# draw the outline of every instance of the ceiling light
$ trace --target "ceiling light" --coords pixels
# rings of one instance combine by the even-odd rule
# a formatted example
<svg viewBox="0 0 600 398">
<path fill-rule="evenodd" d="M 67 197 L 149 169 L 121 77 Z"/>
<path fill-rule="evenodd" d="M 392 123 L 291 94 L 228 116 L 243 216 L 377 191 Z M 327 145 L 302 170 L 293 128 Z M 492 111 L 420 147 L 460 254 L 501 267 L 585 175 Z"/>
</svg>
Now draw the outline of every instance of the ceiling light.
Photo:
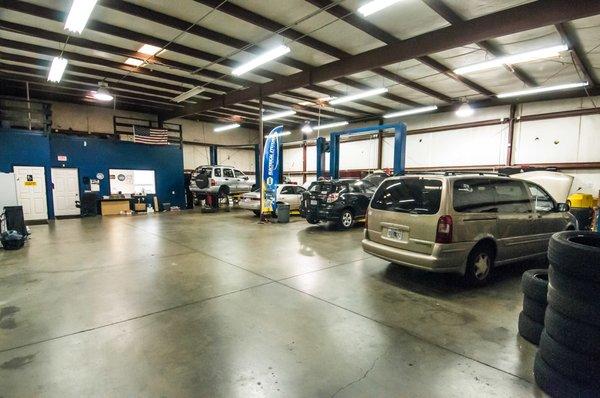
<svg viewBox="0 0 600 398">
<path fill-rule="evenodd" d="M 92 95 L 96 100 L 103 101 L 110 101 L 114 98 L 110 93 L 107 88 L 107 85 L 104 83 L 99 83 L 99 87 L 97 91 L 93 92 L 92 91 Z"/>
<path fill-rule="evenodd" d="M 147 44 L 145 44 L 141 46 L 137 52 L 152 56 L 159 52 L 162 49 L 159 47 Z"/>
<path fill-rule="evenodd" d="M 213 132 L 220 132 L 234 129 L 240 127 L 240 124 L 228 124 L 230 125 L 226 125 L 214 128 Z"/>
<path fill-rule="evenodd" d="M 144 62 L 145 61 L 135 58 L 127 58 L 125 62 L 125 64 L 131 65 L 137 67 L 141 66 Z"/>
<path fill-rule="evenodd" d="M 328 102 L 333 105 L 344 103 L 367 97 L 373 96 L 385 93 L 389 90 L 386 88 L 378 88 L 364 91 L 354 94 L 334 99 Z"/>
<path fill-rule="evenodd" d="M 291 51 L 289 47 L 282 45 L 268 51 L 248 62 L 243 64 L 238 67 L 233 69 L 232 74 L 235 76 L 239 76 L 259 66 L 277 58 Z"/>
<path fill-rule="evenodd" d="M 358 8 L 358 12 L 365 17 L 375 13 L 396 3 L 401 0 L 373 0 Z"/>
<path fill-rule="evenodd" d="M 311 127 L 309 122 L 307 122 L 302 126 L 301 131 L 301 132 L 305 134 L 309 134 L 313 132 L 313 128 Z"/>
<path fill-rule="evenodd" d="M 560 45 L 522 53 L 495 58 L 489 61 L 475 64 L 455 69 L 454 72 L 460 75 L 478 71 L 486 70 L 507 65 L 515 64 L 553 57 L 557 57 L 560 53 L 569 49 L 567 45 Z"/>
<path fill-rule="evenodd" d="M 579 82 L 577 83 L 572 83 L 552 86 L 540 87 L 513 92 L 505 93 L 495 95 L 499 98 L 506 98 L 523 96 L 547 92 L 566 90 L 588 86 L 589 82 Z"/>
<path fill-rule="evenodd" d="M 337 127 L 338 127 L 350 124 L 349 123 L 348 121 L 343 121 L 339 122 L 335 122 L 327 124 L 321 125 L 314 126 L 313 129 L 318 131 L 319 130 Z"/>
<path fill-rule="evenodd" d="M 48 74 L 47 81 L 54 82 L 58 83 L 61 79 L 68 62 L 68 60 L 64 58 L 58 57 L 54 57 L 51 64 L 51 67 Z"/>
<path fill-rule="evenodd" d="M 195 87 L 191 89 L 183 93 L 182 93 L 175 97 L 170 100 L 177 103 L 179 103 L 196 95 L 204 91 L 204 88 L 200 87 Z"/>
<path fill-rule="evenodd" d="M 267 115 L 263 115 L 262 120 L 264 121 L 268 121 L 277 119 L 296 114 L 296 111 L 292 110 L 286 110 L 288 111 L 284 111 Z"/>
<path fill-rule="evenodd" d="M 72 32 L 77 33 L 81 33 L 83 30 L 86 24 L 97 1 L 98 0 L 73 0 L 73 2 L 66 21 L 65 24 L 65 29 Z"/>
<path fill-rule="evenodd" d="M 474 110 L 469 104 L 465 102 L 455 111 L 455 114 L 459 117 L 466 117 L 471 116 L 474 114 Z"/>
<path fill-rule="evenodd" d="M 395 112 L 387 114 L 382 117 L 386 118 L 391 118 L 395 117 L 411 115 L 416 114 L 437 110 L 439 108 L 438 107 L 434 105 L 432 106 L 428 106 L 411 109 L 410 109 L 403 111 Z"/>
</svg>

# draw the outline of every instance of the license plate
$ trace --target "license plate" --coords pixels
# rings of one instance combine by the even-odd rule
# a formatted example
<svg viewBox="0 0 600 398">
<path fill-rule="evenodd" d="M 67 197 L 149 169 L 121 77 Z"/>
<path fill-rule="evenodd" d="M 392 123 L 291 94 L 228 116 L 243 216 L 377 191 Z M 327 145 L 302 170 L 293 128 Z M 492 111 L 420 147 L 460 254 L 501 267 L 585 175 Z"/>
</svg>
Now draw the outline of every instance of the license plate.
<svg viewBox="0 0 600 398">
<path fill-rule="evenodd" d="M 403 240 L 403 231 L 401 230 L 390 228 L 388 228 L 386 234 L 387 238 L 397 240 Z"/>
<path fill-rule="evenodd" d="M 311 200 L 310 203 L 312 205 L 317 205 L 318 204 L 317 200 Z"/>
</svg>

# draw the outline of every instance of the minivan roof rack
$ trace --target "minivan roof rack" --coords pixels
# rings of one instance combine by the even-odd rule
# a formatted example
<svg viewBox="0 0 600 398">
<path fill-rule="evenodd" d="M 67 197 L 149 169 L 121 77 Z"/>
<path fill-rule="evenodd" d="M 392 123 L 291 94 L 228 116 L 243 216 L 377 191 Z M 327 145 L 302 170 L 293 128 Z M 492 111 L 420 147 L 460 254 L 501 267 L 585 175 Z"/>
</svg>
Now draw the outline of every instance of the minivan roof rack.
<svg viewBox="0 0 600 398">
<path fill-rule="evenodd" d="M 454 175 L 492 175 L 505 177 L 509 177 L 509 175 L 504 173 L 488 171 L 468 170 L 432 170 L 428 171 L 406 171 L 402 173 L 397 173 L 396 176 L 411 174 L 423 175 L 430 174 L 439 174 L 447 176 Z"/>
</svg>

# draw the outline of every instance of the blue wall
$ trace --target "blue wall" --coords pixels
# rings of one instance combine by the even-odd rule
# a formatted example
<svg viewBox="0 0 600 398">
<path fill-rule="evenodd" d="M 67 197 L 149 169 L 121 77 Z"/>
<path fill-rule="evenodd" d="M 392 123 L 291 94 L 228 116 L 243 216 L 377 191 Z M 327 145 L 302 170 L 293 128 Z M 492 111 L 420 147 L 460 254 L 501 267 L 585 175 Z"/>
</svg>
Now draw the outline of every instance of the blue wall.
<svg viewBox="0 0 600 398">
<path fill-rule="evenodd" d="M 80 191 L 90 188 L 82 183 L 84 177 L 94 178 L 100 171 L 106 178 L 100 182 L 100 195 L 109 195 L 109 168 L 128 169 L 155 170 L 157 195 L 160 201 L 184 208 L 185 202 L 182 149 L 177 146 L 152 146 L 91 136 L 85 137 L 53 134 L 49 137 L 44 133 L 12 130 L 0 130 L 0 171 L 11 171 L 14 165 L 35 166 L 46 166 L 47 192 L 49 217 L 53 218 L 51 182 L 51 167 L 78 168 Z M 66 162 L 59 162 L 57 157 L 60 155 L 68 157 Z"/>
<path fill-rule="evenodd" d="M 41 166 L 45 168 L 45 174 L 47 193 L 48 218 L 54 218 L 54 214 L 51 191 L 48 187 L 51 187 L 50 152 L 49 140 L 47 133 L 24 130 L 8 130 L 0 129 L 0 171 L 6 173 L 13 172 L 13 166 Z"/>
</svg>

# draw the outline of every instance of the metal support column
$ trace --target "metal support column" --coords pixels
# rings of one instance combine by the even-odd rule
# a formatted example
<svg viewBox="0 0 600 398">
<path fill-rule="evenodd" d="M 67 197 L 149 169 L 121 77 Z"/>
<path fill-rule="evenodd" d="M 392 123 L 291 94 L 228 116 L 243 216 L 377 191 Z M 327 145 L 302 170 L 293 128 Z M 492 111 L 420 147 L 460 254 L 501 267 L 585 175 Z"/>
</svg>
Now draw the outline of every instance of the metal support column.
<svg viewBox="0 0 600 398">
<path fill-rule="evenodd" d="M 212 165 L 216 165 L 218 164 L 217 151 L 217 145 L 210 145 L 209 149 L 210 163 Z"/>
<path fill-rule="evenodd" d="M 317 179 L 324 176 L 323 175 L 325 168 L 325 161 L 326 141 L 324 137 L 318 137 L 316 140 L 316 158 L 317 162 L 316 169 L 316 173 Z"/>
<path fill-rule="evenodd" d="M 283 165 L 283 145 L 280 141 L 279 148 L 279 156 L 278 163 L 279 175 L 279 179 L 278 184 L 282 184 L 284 182 Z"/>
<path fill-rule="evenodd" d="M 254 144 L 255 160 L 255 179 L 257 186 L 261 186 L 259 184 L 262 178 L 260 166 L 260 151 L 259 146 L 257 143 L 255 146 Z"/>
<path fill-rule="evenodd" d="M 393 171 L 394 175 L 401 174 L 405 173 L 406 135 L 406 125 L 403 123 L 395 128 L 394 152 L 393 167 Z"/>
</svg>

